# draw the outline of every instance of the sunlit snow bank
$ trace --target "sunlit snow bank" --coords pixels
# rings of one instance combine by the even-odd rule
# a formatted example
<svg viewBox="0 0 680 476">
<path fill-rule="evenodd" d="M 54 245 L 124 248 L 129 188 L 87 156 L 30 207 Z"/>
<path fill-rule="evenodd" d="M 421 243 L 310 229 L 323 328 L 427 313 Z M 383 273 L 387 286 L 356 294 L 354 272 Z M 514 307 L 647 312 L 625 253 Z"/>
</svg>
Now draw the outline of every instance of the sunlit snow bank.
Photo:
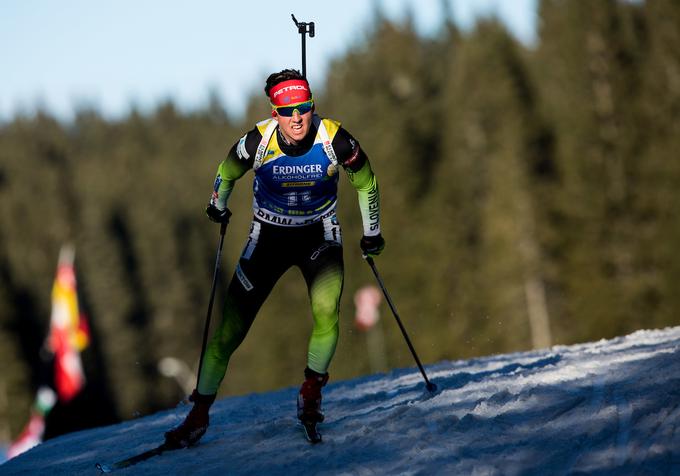
<svg viewBox="0 0 680 476">
<path fill-rule="evenodd" d="M 223 399 L 212 408 L 210 429 L 198 446 L 165 454 L 118 473 L 153 475 L 186 474 L 212 475 L 233 474 L 350 474 L 354 475 L 385 474 L 601 474 L 680 475 L 680 327 L 656 331 L 640 331 L 631 335 L 607 341 L 454 362 L 443 362 L 427 367 L 428 375 L 439 387 L 439 393 L 428 395 L 417 368 L 397 370 L 387 374 L 329 384 L 325 393 L 326 422 L 321 427 L 325 442 L 314 447 L 305 441 L 295 419 L 296 387 L 270 393 Z M 49 441 L 0 466 L 0 474 L 96 474 L 95 462 L 110 463 L 160 444 L 164 431 L 182 420 L 188 406 L 112 426 L 70 434 Z"/>
</svg>

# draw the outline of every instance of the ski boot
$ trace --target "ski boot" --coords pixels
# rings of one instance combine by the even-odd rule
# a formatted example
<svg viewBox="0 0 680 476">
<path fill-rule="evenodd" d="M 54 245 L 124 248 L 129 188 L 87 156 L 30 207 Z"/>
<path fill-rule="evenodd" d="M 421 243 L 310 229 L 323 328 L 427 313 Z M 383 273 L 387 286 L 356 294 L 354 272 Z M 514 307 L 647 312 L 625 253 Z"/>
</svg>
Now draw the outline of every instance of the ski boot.
<svg viewBox="0 0 680 476">
<path fill-rule="evenodd" d="M 165 444 L 169 447 L 174 449 L 187 447 L 196 444 L 205 433 L 209 424 L 209 409 L 215 400 L 217 394 L 209 395 L 200 395 L 196 389 L 188 399 L 195 404 L 185 419 L 181 424 L 165 433 Z"/>
<path fill-rule="evenodd" d="M 307 439 L 313 443 L 321 442 L 321 437 L 316 428 L 317 424 L 324 420 L 324 415 L 321 410 L 321 402 L 322 400 L 321 389 L 328 381 L 329 377 L 328 373 L 322 374 L 316 372 L 307 367 L 304 372 L 305 378 L 298 395 L 297 408 L 297 415 L 305 431 Z"/>
</svg>

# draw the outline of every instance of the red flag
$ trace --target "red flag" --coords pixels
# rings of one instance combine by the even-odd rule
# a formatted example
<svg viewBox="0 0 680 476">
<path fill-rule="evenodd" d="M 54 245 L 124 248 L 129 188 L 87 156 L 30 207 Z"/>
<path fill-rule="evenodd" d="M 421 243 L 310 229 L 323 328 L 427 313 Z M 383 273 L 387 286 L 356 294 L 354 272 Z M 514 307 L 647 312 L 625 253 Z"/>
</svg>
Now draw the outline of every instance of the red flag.
<svg viewBox="0 0 680 476">
<path fill-rule="evenodd" d="M 10 459 L 20 454 L 37 445 L 41 442 L 45 427 L 44 418 L 42 415 L 33 413 L 28 423 L 17 440 L 11 444 L 7 452 L 7 458 Z"/>
<path fill-rule="evenodd" d="M 52 293 L 52 309 L 48 347 L 54 354 L 55 370 L 55 385 L 60 401 L 67 402 L 77 395 L 86 382 L 79 353 L 89 344 L 89 332 L 84 317 L 80 315 L 78 306 L 77 287 L 74 265 L 74 249 L 70 246 L 64 246 L 60 252 L 58 267 Z"/>
<path fill-rule="evenodd" d="M 382 298 L 380 291 L 375 286 L 369 285 L 363 287 L 356 291 L 354 298 L 356 308 L 355 323 L 360 330 L 366 331 L 372 328 L 378 321 L 380 316 L 379 312 L 379 308 Z"/>
<path fill-rule="evenodd" d="M 53 406 L 56 400 L 56 396 L 51 388 L 47 387 L 41 387 L 38 391 L 30 420 L 20 435 L 10 446 L 7 452 L 7 458 L 10 459 L 20 454 L 41 443 L 45 428 L 45 417 L 49 412 Z"/>
</svg>

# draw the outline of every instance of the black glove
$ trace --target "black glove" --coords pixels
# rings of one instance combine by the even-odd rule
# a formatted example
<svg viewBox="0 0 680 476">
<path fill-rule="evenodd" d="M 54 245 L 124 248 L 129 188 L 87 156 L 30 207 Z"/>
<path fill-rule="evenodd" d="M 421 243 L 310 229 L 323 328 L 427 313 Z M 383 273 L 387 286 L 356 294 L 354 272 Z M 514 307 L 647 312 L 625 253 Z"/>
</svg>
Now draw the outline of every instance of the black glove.
<svg viewBox="0 0 680 476">
<path fill-rule="evenodd" d="M 360 241 L 360 247 L 365 255 L 370 256 L 376 256 L 380 254 L 383 250 L 385 246 L 385 241 L 380 234 L 373 236 L 366 236 L 364 235 Z"/>
<path fill-rule="evenodd" d="M 206 213 L 209 219 L 215 223 L 226 224 L 228 223 L 231 215 L 231 211 L 227 208 L 223 210 L 218 209 L 218 208 L 211 204 L 210 203 L 206 209 Z"/>
</svg>

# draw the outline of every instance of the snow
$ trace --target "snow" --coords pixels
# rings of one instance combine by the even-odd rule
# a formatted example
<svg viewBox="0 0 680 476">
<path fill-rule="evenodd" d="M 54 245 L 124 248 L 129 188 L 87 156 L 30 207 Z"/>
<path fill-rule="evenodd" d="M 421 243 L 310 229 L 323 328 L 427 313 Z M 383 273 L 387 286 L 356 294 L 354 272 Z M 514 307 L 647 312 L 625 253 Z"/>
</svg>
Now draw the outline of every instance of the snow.
<svg viewBox="0 0 680 476">
<path fill-rule="evenodd" d="M 240 474 L 262 475 L 315 474 L 321 475 L 430 474 L 501 475 L 591 474 L 680 475 L 680 327 L 659 330 L 647 330 L 611 340 L 468 360 L 442 362 L 426 367 L 429 378 L 440 387 L 433 395 L 426 391 L 421 374 L 415 367 L 327 385 L 323 396 L 327 419 L 320 427 L 325 441 L 315 446 L 305 441 L 295 418 L 296 386 L 267 394 L 256 394 L 219 400 L 211 409 L 211 426 L 197 447 L 169 452 L 122 470 L 118 474 L 163 475 L 186 474 L 207 475 Z M 0 466 L 0 475 L 48 473 L 52 475 L 97 474 L 95 462 L 112 463 L 162 443 L 164 431 L 179 423 L 190 407 L 182 405 L 177 408 L 119 424 L 65 435 L 48 441 Z"/>
</svg>

